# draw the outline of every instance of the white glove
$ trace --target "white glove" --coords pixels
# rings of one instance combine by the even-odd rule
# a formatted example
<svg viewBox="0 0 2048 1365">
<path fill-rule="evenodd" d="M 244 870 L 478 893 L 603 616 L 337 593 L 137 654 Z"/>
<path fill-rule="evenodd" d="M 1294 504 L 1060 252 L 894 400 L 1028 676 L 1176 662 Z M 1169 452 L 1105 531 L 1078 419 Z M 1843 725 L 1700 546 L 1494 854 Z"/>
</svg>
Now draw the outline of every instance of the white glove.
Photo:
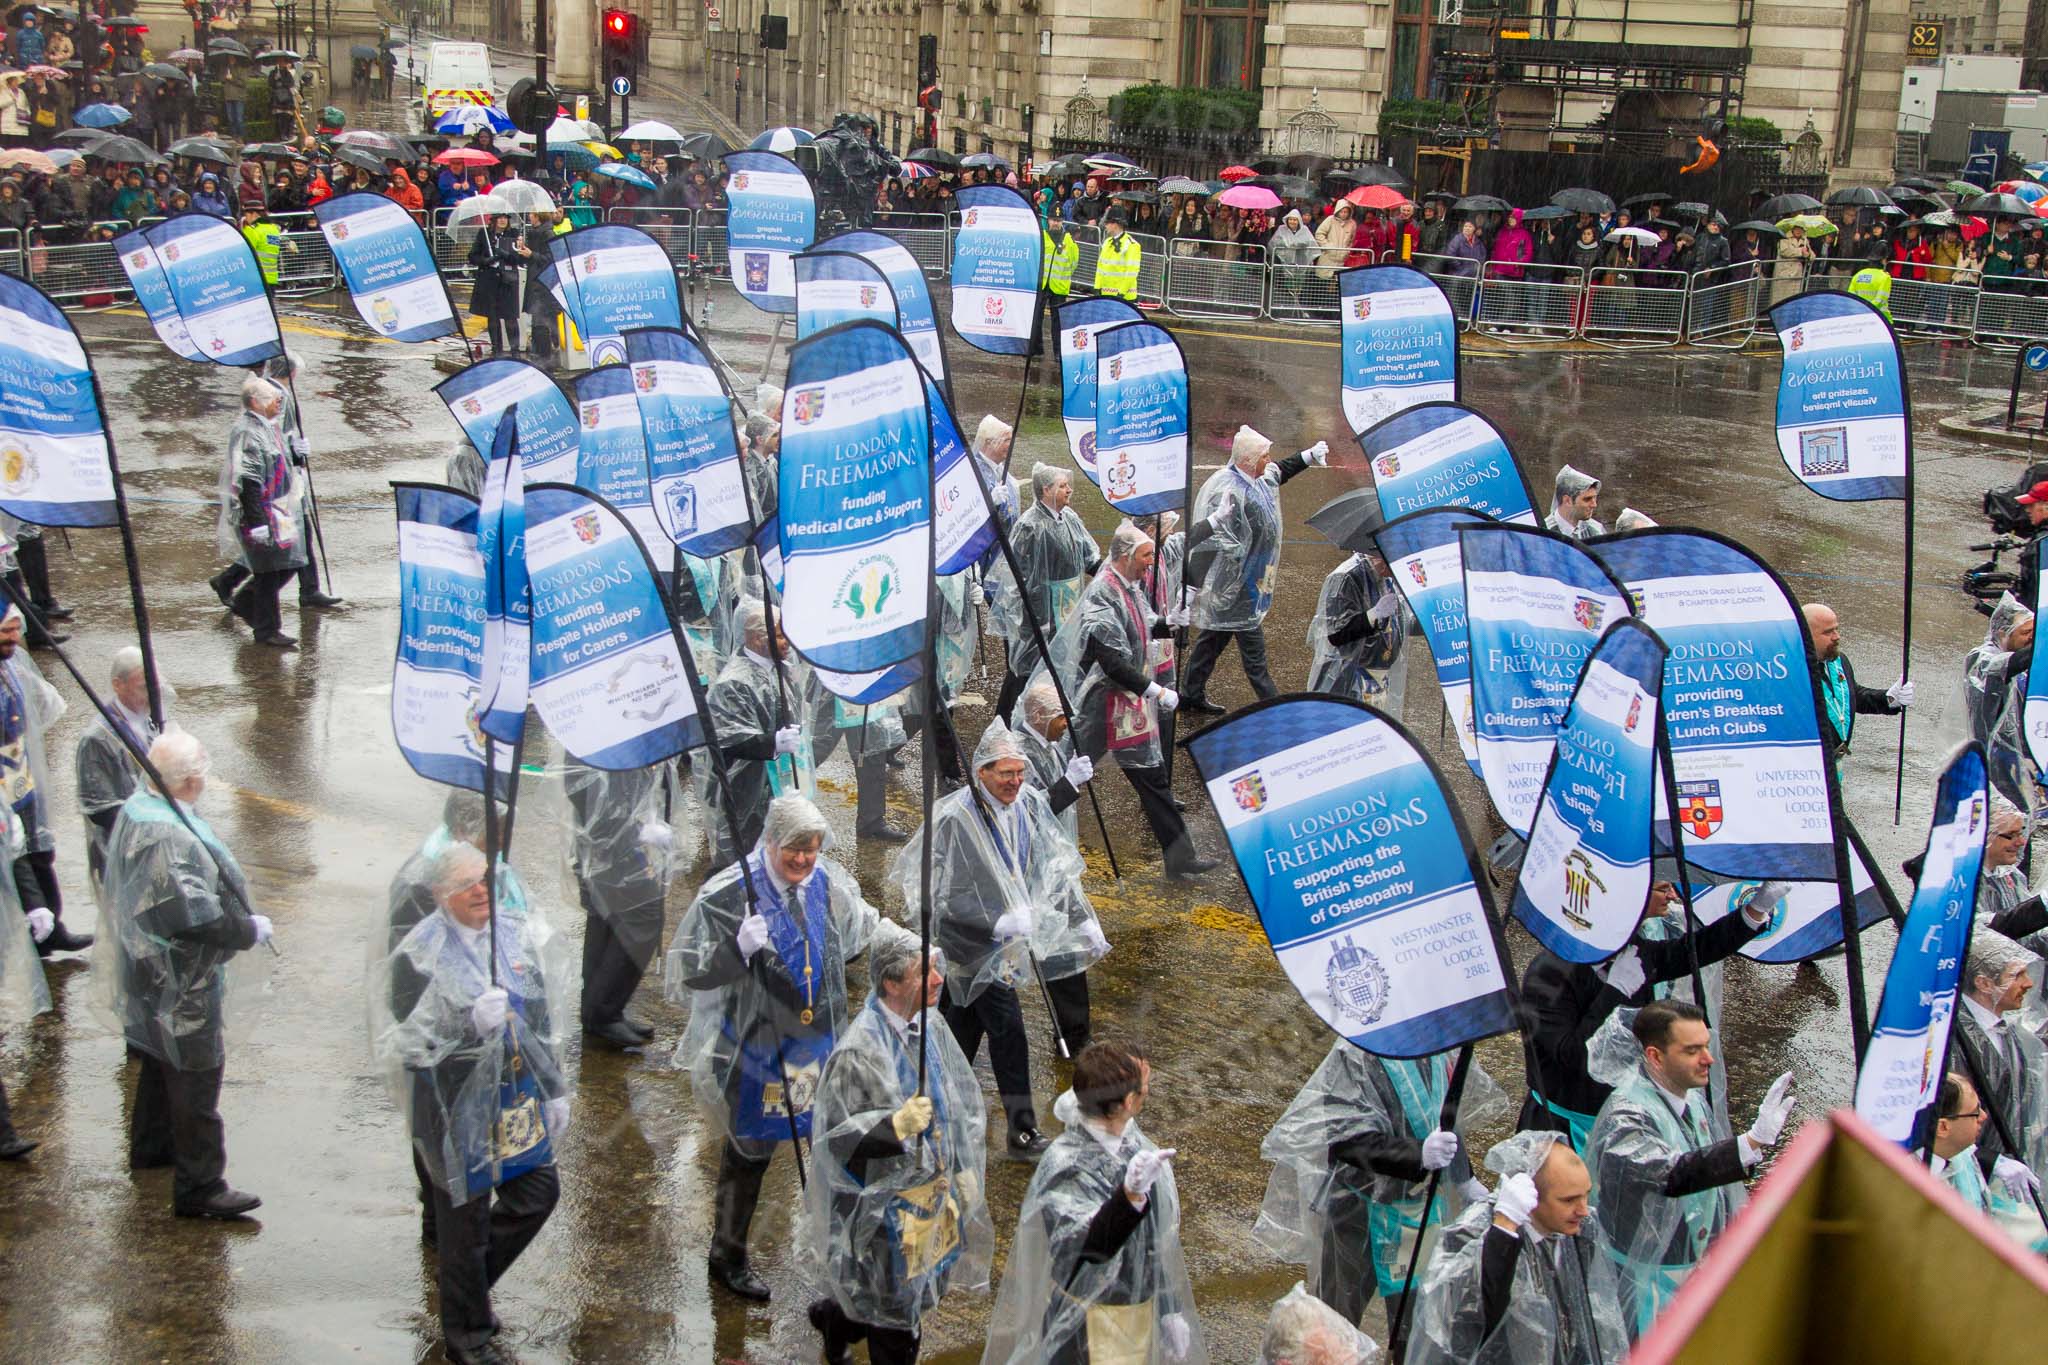
<svg viewBox="0 0 2048 1365">
<path fill-rule="evenodd" d="M 1441 1170 L 1453 1161 L 1458 1149 L 1458 1136 L 1446 1129 L 1437 1129 L 1424 1138 L 1421 1145 L 1421 1158 L 1424 1169 L 1432 1171 Z"/>
<path fill-rule="evenodd" d="M 1494 1195 L 1494 1214 L 1507 1218 L 1519 1229 L 1526 1224 L 1541 1198 L 1532 1176 L 1527 1173 L 1519 1173 L 1504 1180 Z"/>
<path fill-rule="evenodd" d="M 1133 1154 L 1128 1163 L 1124 1180 L 1124 1188 L 1134 1202 L 1147 1198 L 1159 1176 L 1176 1153 L 1177 1149 L 1155 1149 L 1141 1150 Z"/>
<path fill-rule="evenodd" d="M 1182 606 L 1168 609 L 1163 617 L 1169 626 L 1178 629 L 1183 629 L 1189 626 L 1192 620 L 1192 606 Z"/>
<path fill-rule="evenodd" d="M 1778 1077 L 1759 1106 L 1756 1117 L 1749 1131 L 1745 1135 L 1756 1147 L 1770 1147 L 1777 1143 L 1796 1100 L 1793 1090 L 1794 1073 L 1788 1070 Z"/>
<path fill-rule="evenodd" d="M 1155 701 L 1162 712 L 1170 713 L 1177 709 L 1179 702 L 1178 692 L 1154 682 L 1148 686 L 1143 699 Z"/>
<path fill-rule="evenodd" d="M 543 1118 L 545 1131 L 551 1139 L 558 1139 L 567 1133 L 571 1122 L 571 1100 L 565 1096 L 545 1100 L 543 1107 Z"/>
<path fill-rule="evenodd" d="M 504 1025 L 509 1013 L 509 995 L 504 989 L 494 987 L 486 990 L 476 997 L 471 1006 L 471 1021 L 476 1032 L 481 1036 L 493 1034 Z"/>
<path fill-rule="evenodd" d="M 1161 1318 L 1160 1325 L 1166 1351 L 1170 1359 L 1177 1361 L 1185 1359 L 1192 1345 L 1192 1330 L 1184 1315 L 1173 1313 Z"/>
<path fill-rule="evenodd" d="M 651 848 L 666 850 L 674 847 L 676 841 L 673 828 L 663 821 L 651 820 L 642 824 L 639 830 L 639 839 L 642 844 Z"/>
<path fill-rule="evenodd" d="M 898 1142 L 906 1142 L 912 1137 L 927 1130 L 932 1123 L 934 1108 L 933 1102 L 929 1096 L 914 1096 L 897 1109 L 891 1116 L 891 1128 Z"/>
<path fill-rule="evenodd" d="M 1894 708 L 1902 710 L 1911 707 L 1915 693 L 1915 686 L 1913 682 L 1901 679 L 1886 689 L 1885 695 L 1888 701 Z"/>
<path fill-rule="evenodd" d="M 1320 467 L 1327 467 L 1328 461 L 1329 447 L 1327 441 L 1318 441 L 1315 445 L 1301 452 L 1302 457 L 1308 464 Z"/>
<path fill-rule="evenodd" d="M 964 1211 L 970 1209 L 979 1202 L 980 1191 L 978 1178 L 971 1169 L 962 1169 L 954 1177 L 953 1186 L 960 1208 Z"/>
<path fill-rule="evenodd" d="M 1400 604 L 1398 596 L 1394 592 L 1390 591 L 1382 595 L 1367 612 L 1367 620 L 1374 624 L 1380 624 L 1392 618 L 1399 612 Z"/>
<path fill-rule="evenodd" d="M 1606 984 L 1625 997 L 1632 998 L 1641 990 L 1646 981 L 1646 974 L 1637 949 L 1633 944 L 1622 950 L 1601 969 Z"/>
<path fill-rule="evenodd" d="M 1034 914 L 1029 906 L 1007 911 L 997 918 L 992 931 L 998 941 L 1005 942 L 1030 935 L 1034 922 Z"/>
<path fill-rule="evenodd" d="M 987 606 L 987 596 L 984 588 L 980 582 L 970 582 L 966 592 L 967 605 L 972 608 L 982 608 Z"/>
<path fill-rule="evenodd" d="M 1458 1192 L 1469 1204 L 1481 1202 L 1488 1198 L 1488 1192 L 1483 1183 L 1473 1177 L 1469 1177 L 1459 1183 Z"/>
<path fill-rule="evenodd" d="M 766 919 L 757 913 L 749 913 L 739 924 L 736 935 L 736 946 L 743 959 L 749 961 L 769 940 L 769 931 Z"/>
<path fill-rule="evenodd" d="M 2027 1165 L 2009 1156 L 2001 1155 L 1995 1161 L 1992 1174 L 1994 1179 L 2002 1183 L 2008 1193 L 2016 1202 L 2027 1203 L 2033 1194 L 2041 1188 L 2041 1181 Z"/>
<path fill-rule="evenodd" d="M 46 940 L 54 930 L 55 922 L 54 915 L 46 908 L 38 907 L 27 911 L 27 920 L 29 931 L 34 942 L 40 943 Z"/>
<path fill-rule="evenodd" d="M 309 453 L 309 446 L 304 437 L 296 432 L 287 434 L 287 450 L 295 463 L 303 465 Z"/>
<path fill-rule="evenodd" d="M 1067 783 L 1077 789 L 1091 781 L 1094 770 L 1092 760 L 1085 755 L 1077 755 L 1067 759 L 1064 769 L 1064 776 Z"/>
<path fill-rule="evenodd" d="M 1771 910 L 1782 901 L 1791 890 L 1791 883 L 1773 880 L 1760 883 L 1742 908 L 1746 916 L 1750 916 L 1753 923 L 1759 924 L 1767 921 Z"/>
<path fill-rule="evenodd" d="M 1098 922 L 1093 919 L 1087 919 L 1080 924 L 1078 931 L 1087 950 L 1099 954 L 1106 954 L 1110 946 Z"/>
<path fill-rule="evenodd" d="M 260 525 L 255 527 L 248 528 L 245 533 L 248 541 L 252 544 L 260 546 L 267 546 L 271 544 L 272 536 L 270 528 L 266 525 Z"/>
<path fill-rule="evenodd" d="M 254 928 L 256 945 L 260 945 L 270 942 L 273 936 L 274 927 L 270 918 L 260 914 L 255 914 L 251 917 Z"/>
<path fill-rule="evenodd" d="M 793 724 L 779 728 L 775 733 L 775 750 L 777 755 L 785 755 L 797 753 L 801 740 L 801 727 Z"/>
<path fill-rule="evenodd" d="M 1205 520 L 1212 529 L 1220 530 L 1235 509 L 1235 495 L 1226 494 L 1221 497 L 1217 506 Z"/>
</svg>

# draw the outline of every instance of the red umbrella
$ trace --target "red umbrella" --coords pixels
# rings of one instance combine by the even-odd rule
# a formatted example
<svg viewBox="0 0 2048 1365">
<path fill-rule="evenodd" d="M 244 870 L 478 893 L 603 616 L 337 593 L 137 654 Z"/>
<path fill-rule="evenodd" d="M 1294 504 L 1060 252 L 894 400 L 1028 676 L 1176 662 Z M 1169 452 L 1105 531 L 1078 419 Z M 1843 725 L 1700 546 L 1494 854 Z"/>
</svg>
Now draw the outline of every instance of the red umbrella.
<svg viewBox="0 0 2048 1365">
<path fill-rule="evenodd" d="M 1218 173 L 1218 178 L 1226 182 L 1233 183 L 1258 176 L 1258 172 L 1249 167 L 1242 165 L 1232 165 L 1225 168 Z"/>
<path fill-rule="evenodd" d="M 499 158 L 489 152 L 479 148 L 467 147 L 450 148 L 432 158 L 435 164 L 454 166 L 482 166 L 499 164 Z"/>
<path fill-rule="evenodd" d="M 1965 240 L 1973 240 L 1983 235 L 1989 231 L 1989 226 L 1983 218 L 1971 217 L 1963 221 L 1958 230 Z"/>
<path fill-rule="evenodd" d="M 1383 184 L 1357 187 L 1344 197 L 1346 201 L 1360 207 L 1376 210 L 1389 210 L 1410 202 L 1403 194 Z"/>
</svg>

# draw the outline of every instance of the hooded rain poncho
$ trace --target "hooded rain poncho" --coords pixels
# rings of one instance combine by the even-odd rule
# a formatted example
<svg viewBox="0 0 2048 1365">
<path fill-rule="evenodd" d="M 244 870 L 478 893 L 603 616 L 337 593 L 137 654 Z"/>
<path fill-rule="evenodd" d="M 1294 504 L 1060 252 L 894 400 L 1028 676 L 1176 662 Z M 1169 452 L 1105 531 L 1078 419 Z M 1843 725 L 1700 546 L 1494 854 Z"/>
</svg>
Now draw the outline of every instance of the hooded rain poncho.
<svg viewBox="0 0 2048 1365">
<path fill-rule="evenodd" d="M 564 777 L 568 842 L 568 871 L 582 905 L 608 922 L 623 951 L 642 962 L 658 948 L 666 894 L 677 859 L 677 847 L 647 840 L 650 826 L 668 827 L 664 800 L 673 801 L 665 780 L 673 770 L 666 764 L 616 772 L 592 768 L 571 760 Z"/>
<path fill-rule="evenodd" d="M 1400 718 L 1405 691 L 1407 657 L 1404 646 L 1408 625 L 1413 619 L 1403 603 L 1393 618 L 1375 624 L 1369 621 L 1368 612 L 1389 594 L 1400 600 L 1391 581 L 1377 577 L 1363 556 L 1353 553 L 1326 577 L 1306 639 L 1313 652 L 1307 690 L 1361 700 Z M 1333 646 L 1332 636 L 1346 641 Z"/>
<path fill-rule="evenodd" d="M 0 797 L 21 822 L 26 852 L 49 852 L 56 848 L 50 801 L 52 793 L 46 755 L 46 738 L 52 725 L 69 709 L 61 694 L 45 680 L 25 648 L 19 648 L 0 662 Z"/>
<path fill-rule="evenodd" d="M 79 738 L 74 753 L 78 800 L 86 821 L 86 833 L 94 861 L 103 861 L 109 834 L 96 820 L 117 811 L 142 783 L 142 772 L 127 744 L 109 726 L 104 716 L 97 716 Z"/>
<path fill-rule="evenodd" d="M 734 654 L 707 692 L 706 703 L 710 721 L 727 753 L 726 782 L 732 804 L 730 824 L 725 817 L 725 795 L 708 760 L 696 764 L 700 796 L 710 813 L 708 835 L 717 863 L 730 863 L 737 855 L 732 836 L 735 826 L 743 842 L 757 837 L 774 796 L 796 793 L 812 796 L 816 790 L 809 707 L 782 703 L 774 665 L 743 649 Z M 759 760 L 737 756 L 732 751 L 736 744 L 772 738 L 778 728 L 796 723 L 808 731 L 794 753 Z M 800 697 L 803 689 L 801 678 L 792 680 Z M 785 668 L 797 662 L 785 655 Z"/>
<path fill-rule="evenodd" d="M 0 1024 L 19 1024 L 53 1008 L 42 964 L 11 876 L 0 878 Z M 10 860 L 22 854 L 20 822 L 10 815 L 5 820 L 4 852 Z"/>
<path fill-rule="evenodd" d="M 1110 678 L 1102 667 L 1101 656 L 1151 681 L 1171 645 L 1170 638 L 1155 638 L 1154 625 L 1162 618 L 1145 596 L 1146 584 L 1128 584 L 1107 561 L 1085 593 L 1075 615 L 1052 642 L 1052 660 L 1073 704 L 1076 748 L 1083 752 L 1106 752 L 1128 767 L 1156 767 L 1161 763 L 1160 730 L 1156 704 Z"/>
<path fill-rule="evenodd" d="M 1101 559 L 1100 551 L 1077 512 L 1070 506 L 1054 514 L 1041 502 L 1034 502 L 1016 521 L 1008 533 L 1030 606 L 1047 638 L 1055 637 L 1074 615 L 1087 584 L 1089 572 Z M 989 575 L 991 614 L 998 631 L 1007 639 L 1009 670 L 1027 678 L 1041 656 L 1008 562 L 998 559 Z"/>
<path fill-rule="evenodd" d="M 1244 631 L 1260 626 L 1270 608 L 1276 584 L 1283 525 L 1275 478 L 1252 477 L 1233 463 L 1212 475 L 1204 484 L 1194 503 L 1193 521 L 1198 524 L 1215 512 L 1226 494 L 1234 500 L 1231 512 L 1197 550 L 1197 559 L 1208 556 L 1206 571 L 1192 593 L 1193 624 L 1203 630 Z"/>
</svg>

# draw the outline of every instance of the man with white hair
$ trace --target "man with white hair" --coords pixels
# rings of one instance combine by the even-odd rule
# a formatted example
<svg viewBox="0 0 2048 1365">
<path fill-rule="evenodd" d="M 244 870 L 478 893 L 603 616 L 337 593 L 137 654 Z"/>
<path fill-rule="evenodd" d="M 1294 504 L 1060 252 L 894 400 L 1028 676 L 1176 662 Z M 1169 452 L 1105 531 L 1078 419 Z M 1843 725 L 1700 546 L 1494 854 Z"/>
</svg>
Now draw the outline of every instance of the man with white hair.
<svg viewBox="0 0 2048 1365">
<path fill-rule="evenodd" d="M 1574 540 L 1586 540 L 1606 533 L 1606 527 L 1595 518 L 1601 486 L 1600 480 L 1568 464 L 1559 469 L 1554 482 L 1553 508 L 1544 523 L 1547 529 Z"/>
<path fill-rule="evenodd" d="M 759 523 L 773 516 L 779 506 L 779 452 L 781 428 L 777 417 L 764 409 L 747 416 L 743 427 L 744 451 L 743 467 L 755 521 Z"/>
<path fill-rule="evenodd" d="M 296 641 L 282 632 L 278 596 L 283 587 L 307 562 L 307 550 L 300 533 L 299 506 L 304 486 L 292 468 L 281 419 L 285 397 L 282 388 L 259 376 L 251 376 L 242 386 L 242 410 L 230 431 L 219 489 L 218 548 L 235 558 L 246 579 L 232 565 L 208 581 L 226 606 L 251 626 L 257 643 L 285 650 L 296 648 Z"/>
<path fill-rule="evenodd" d="M 124 802 L 109 839 L 105 875 L 109 945 L 95 969 L 108 974 L 126 1044 L 140 1062 L 131 1114 L 129 1159 L 132 1170 L 174 1166 L 173 1211 L 180 1217 L 239 1219 L 260 1206 L 260 1198 L 231 1189 L 225 1180 L 224 1132 L 218 1109 L 225 1060 L 226 964 L 233 955 L 271 940 L 271 920 L 255 912 L 240 865 L 194 807 L 207 786 L 208 758 L 198 738 L 181 731 L 159 736 L 148 755 L 169 794 L 141 787 Z"/>
<path fill-rule="evenodd" d="M 1043 794 L 1070 842 L 1079 843 L 1076 809 L 1081 787 L 1093 778 L 1093 761 L 1073 751 L 1068 724 L 1052 679 L 1042 676 L 1025 690 L 1010 718 L 1010 732 L 1028 762 L 1026 781 Z"/>
<path fill-rule="evenodd" d="M 1071 507 L 1072 475 L 1065 469 L 1041 463 L 1033 467 L 1034 504 L 1018 516 L 1008 535 L 1022 583 L 1013 582 L 1007 563 L 997 563 L 991 576 L 992 600 L 1000 631 L 1008 639 L 1006 673 L 994 714 L 1007 717 L 1042 656 L 1032 625 L 1033 617 L 1049 642 L 1071 617 L 1090 578 L 1101 566 L 1100 551 L 1078 513 Z"/>
<path fill-rule="evenodd" d="M 979 423 L 971 445 L 971 453 L 976 457 L 974 467 L 989 491 L 999 524 L 1006 532 L 1018 517 L 1020 484 L 1006 472 L 1014 437 L 1012 426 L 991 414 L 985 414 Z M 992 547 L 989 556 L 981 562 L 985 569 L 999 551 Z"/>
<path fill-rule="evenodd" d="M 822 855 L 829 828 L 811 800 L 787 794 L 769 805 L 758 841 L 743 861 L 708 877 L 678 926 L 666 961 L 665 983 L 670 1000 L 690 1006 L 689 1026 L 675 1059 L 690 1072 L 691 1087 L 709 1127 L 723 1139 L 708 1265 L 713 1280 L 744 1299 L 766 1302 L 770 1289 L 749 1265 L 747 1238 L 764 1179 L 779 1144 L 812 1136 L 811 1104 L 822 1068 L 847 1020 L 846 963 L 866 951 L 877 932 L 894 935 L 847 870 Z"/>
<path fill-rule="evenodd" d="M 121 806 L 141 783 L 141 770 L 134 754 L 145 753 L 160 731 L 149 715 L 146 677 L 140 648 L 126 645 L 115 652 L 111 669 L 109 708 L 111 719 L 99 714 L 79 738 L 74 755 L 78 799 L 87 823 L 89 875 L 96 885 L 103 873 L 106 843 Z"/>
<path fill-rule="evenodd" d="M 2048 1052 L 2040 1038 L 2009 1016 L 2019 1010 L 2034 984 L 2029 968 L 2032 956 L 2017 943 L 1989 930 L 1980 930 L 1972 936 L 1961 996 L 1962 1006 L 1955 1016 L 1956 1044 L 1975 1069 L 1982 1107 L 1999 1115 L 2003 1124 L 1986 1122 L 1976 1144 L 1976 1157 L 1985 1177 L 2000 1182 L 2012 1197 L 2025 1204 L 2040 1187 L 2039 1173 L 2048 1161 Z"/>
<path fill-rule="evenodd" d="M 811 761 L 799 716 L 781 684 L 780 675 L 772 659 L 766 608 L 759 599 L 744 600 L 735 613 L 742 643 L 707 692 L 706 708 L 727 763 L 722 785 L 707 761 L 701 794 L 713 816 L 709 824 L 714 869 L 730 865 L 758 839 L 772 798 L 798 789 Z M 787 658 L 788 644 L 776 622 L 777 645 Z"/>
<path fill-rule="evenodd" d="M 1271 458 L 1272 441 L 1248 426 L 1241 426 L 1233 436 L 1230 464 L 1210 477 L 1197 496 L 1192 516 L 1212 528 L 1205 541 L 1189 538 L 1189 584 L 1193 589 L 1193 622 L 1201 631 L 1191 649 L 1182 686 L 1184 708 L 1198 713 L 1221 714 L 1224 708 L 1205 697 L 1206 685 L 1224 650 L 1235 641 L 1248 682 L 1259 699 L 1273 697 L 1278 691 L 1268 669 L 1263 622 L 1272 604 L 1284 531 L 1277 489 L 1307 468 L 1327 466 L 1328 444 L 1320 441 L 1300 453 L 1277 462 Z"/>
<path fill-rule="evenodd" d="M 0 615 L 0 795 L 22 826 L 22 852 L 12 859 L 11 876 L 25 912 L 46 910 L 54 920 L 51 930 L 36 943 L 41 956 L 91 947 L 95 936 L 75 933 L 62 923 L 63 904 L 56 864 L 51 782 L 46 757 L 46 736 L 68 708 L 60 693 L 46 681 L 23 648 L 24 619 L 19 607 L 9 600 Z"/>
</svg>

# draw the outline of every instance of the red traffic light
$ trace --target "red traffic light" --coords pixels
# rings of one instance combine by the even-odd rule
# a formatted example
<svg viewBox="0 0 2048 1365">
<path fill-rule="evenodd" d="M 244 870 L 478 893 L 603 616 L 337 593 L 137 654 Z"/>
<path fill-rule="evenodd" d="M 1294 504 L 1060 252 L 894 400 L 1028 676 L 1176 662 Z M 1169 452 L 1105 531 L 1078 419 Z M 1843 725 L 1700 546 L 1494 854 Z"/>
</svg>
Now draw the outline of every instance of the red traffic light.
<svg viewBox="0 0 2048 1365">
<path fill-rule="evenodd" d="M 625 11 L 611 10 L 604 14 L 604 26 L 607 34 L 614 38 L 624 38 L 630 29 L 631 17 Z"/>
</svg>

